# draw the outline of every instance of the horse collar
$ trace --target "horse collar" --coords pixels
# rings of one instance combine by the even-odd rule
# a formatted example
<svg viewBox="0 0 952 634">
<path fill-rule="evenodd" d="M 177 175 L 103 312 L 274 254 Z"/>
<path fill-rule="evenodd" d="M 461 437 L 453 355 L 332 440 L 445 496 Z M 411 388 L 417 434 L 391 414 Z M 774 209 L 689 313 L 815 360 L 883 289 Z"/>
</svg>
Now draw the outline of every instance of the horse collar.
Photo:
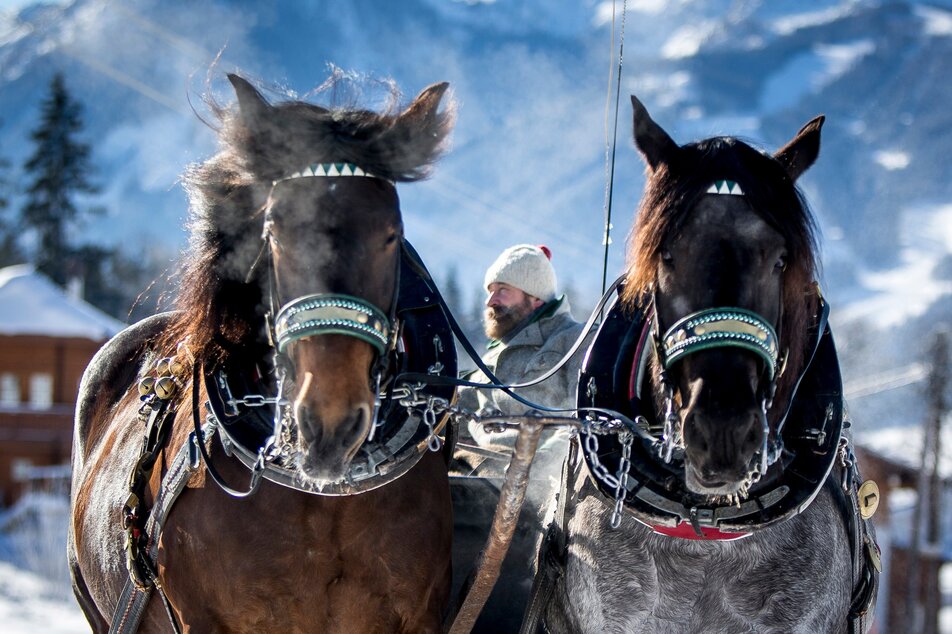
<svg viewBox="0 0 952 634">
<path fill-rule="evenodd" d="M 842 384 L 833 340 L 824 318 L 827 312 L 825 304 L 821 311 L 818 329 L 811 334 L 816 348 L 796 384 L 795 391 L 778 427 L 774 463 L 749 490 L 747 498 L 737 501 L 698 495 L 686 489 L 682 451 L 675 453 L 669 463 L 658 455 L 664 428 L 655 413 L 652 395 L 642 393 L 648 358 L 652 352 L 652 314 L 640 311 L 632 315 L 616 301 L 609 310 L 591 346 L 580 376 L 578 408 L 598 408 L 617 411 L 636 422 L 637 429 L 631 446 L 625 483 L 624 509 L 636 519 L 661 534 L 698 539 L 734 539 L 803 511 L 813 501 L 833 467 L 843 426 Z M 588 481 L 607 504 L 618 498 L 616 488 L 623 445 L 615 435 L 599 435 L 596 443 L 580 441 Z"/>
</svg>

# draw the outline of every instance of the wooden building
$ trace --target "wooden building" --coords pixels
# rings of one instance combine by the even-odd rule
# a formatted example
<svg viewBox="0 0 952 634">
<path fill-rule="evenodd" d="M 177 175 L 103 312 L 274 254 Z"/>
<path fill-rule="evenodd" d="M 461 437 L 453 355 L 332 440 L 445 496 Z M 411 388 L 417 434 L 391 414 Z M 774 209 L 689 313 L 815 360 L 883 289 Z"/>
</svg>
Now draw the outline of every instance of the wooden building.
<svg viewBox="0 0 952 634">
<path fill-rule="evenodd" d="M 0 269 L 0 506 L 7 506 L 16 500 L 23 490 L 25 481 L 40 467 L 68 464 L 71 450 L 73 414 L 80 380 L 85 367 L 101 345 L 125 325 L 68 293 L 28 265 L 18 265 Z"/>
<path fill-rule="evenodd" d="M 919 634 L 946 631 L 941 628 L 941 610 L 948 610 L 951 597 L 942 595 L 942 570 L 944 566 L 952 566 L 952 515 L 947 510 L 952 507 L 952 484 L 947 465 L 940 467 L 940 487 L 923 510 L 921 544 L 919 552 L 913 546 L 916 490 L 921 487 L 919 458 L 922 432 L 920 428 L 912 428 L 902 435 L 898 435 L 892 430 L 869 434 L 864 438 L 870 444 L 858 446 L 857 453 L 863 477 L 878 482 L 881 492 L 881 503 L 874 519 L 882 555 L 883 573 L 880 578 L 877 617 L 873 632 L 882 634 L 904 632 Z M 930 543 L 926 534 L 930 514 L 937 520 L 935 543 Z M 949 446 L 952 435 L 947 432 L 943 446 Z"/>
</svg>

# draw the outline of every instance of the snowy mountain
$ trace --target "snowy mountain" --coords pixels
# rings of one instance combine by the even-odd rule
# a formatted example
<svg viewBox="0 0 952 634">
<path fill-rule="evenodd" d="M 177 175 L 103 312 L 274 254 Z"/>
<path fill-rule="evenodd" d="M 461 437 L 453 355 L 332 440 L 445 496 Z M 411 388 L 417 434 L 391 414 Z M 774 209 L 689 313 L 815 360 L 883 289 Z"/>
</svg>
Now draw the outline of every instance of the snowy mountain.
<svg viewBox="0 0 952 634">
<path fill-rule="evenodd" d="M 233 98 L 223 74 L 236 70 L 260 82 L 276 100 L 289 93 L 305 97 L 328 76 L 328 65 L 397 82 L 408 99 L 431 82 L 450 81 L 459 107 L 452 149 L 428 181 L 400 188 L 408 236 L 440 280 L 455 267 L 466 305 L 477 301 L 482 273 L 502 248 L 517 242 L 545 243 L 577 309 L 588 309 L 600 291 L 607 138 L 611 138 L 614 98 L 605 107 L 622 33 L 624 41 L 609 280 L 622 269 L 624 240 L 643 184 L 643 165 L 632 148 L 629 94 L 634 92 L 679 143 L 718 134 L 741 135 L 773 151 L 816 114 L 826 114 L 820 160 L 799 182 L 819 219 L 823 235 L 824 292 L 833 305 L 833 322 L 859 438 L 880 452 L 916 459 L 925 402 L 921 385 L 922 367 L 934 329 L 952 316 L 952 161 L 952 0 L 629 0 L 623 17 L 621 0 L 451 0 L 256 2 L 249 0 L 55 0 L 0 0 L 0 157 L 13 163 L 13 178 L 31 149 L 29 138 L 54 71 L 63 72 L 70 92 L 85 106 L 86 131 L 102 192 L 94 201 L 108 213 L 78 229 L 84 237 L 167 263 L 185 243 L 186 200 L 178 180 L 186 165 L 216 151 L 205 91 L 226 103 Z M 29 551 L 0 535 L 0 621 L 5 632 L 86 631 L 88 626 L 62 592 L 10 563 L 10 551 Z M 0 311 L 23 317 L 18 304 L 0 303 Z M 945 441 L 946 467 L 952 463 L 952 443 Z M 380 95 L 368 88 L 371 106 Z"/>
<path fill-rule="evenodd" d="M 636 93 L 679 143 L 714 134 L 737 134 L 775 150 L 817 113 L 827 114 L 821 158 L 801 182 L 824 231 L 824 285 L 844 349 L 858 352 L 846 360 L 847 376 L 859 377 L 919 359 L 924 334 L 950 314 L 950 241 L 944 238 L 952 192 L 952 168 L 945 157 L 952 144 L 952 84 L 952 3 L 948 0 L 630 0 L 624 17 L 621 2 L 582 0 L 576 2 L 443 0 L 259 3 L 245 1 L 74 0 L 47 4 L 11 3 L 16 8 L 0 16 L 0 154 L 19 166 L 29 149 L 28 138 L 53 71 L 62 71 L 73 94 L 85 104 L 87 129 L 108 214 L 82 228 L 89 237 L 169 258 L 184 244 L 185 197 L 176 181 L 186 165 L 214 152 L 214 135 L 196 114 L 210 118 L 201 98 L 207 87 L 223 102 L 232 99 L 223 74 L 236 69 L 281 92 L 305 95 L 328 76 L 327 65 L 397 80 L 408 98 L 433 81 L 450 80 L 460 107 L 452 150 L 429 181 L 401 188 L 407 233 L 439 279 L 455 265 L 467 303 L 474 302 L 483 270 L 503 246 L 523 241 L 550 245 L 563 282 L 573 289 L 575 307 L 587 308 L 600 291 L 606 139 L 611 136 L 611 111 L 606 119 L 613 10 L 615 52 L 625 30 L 609 279 L 622 269 L 624 241 L 643 182 L 643 165 L 632 149 L 628 93 Z M 858 417 L 892 420 L 909 413 L 910 391 L 860 399 L 853 408 Z"/>
</svg>

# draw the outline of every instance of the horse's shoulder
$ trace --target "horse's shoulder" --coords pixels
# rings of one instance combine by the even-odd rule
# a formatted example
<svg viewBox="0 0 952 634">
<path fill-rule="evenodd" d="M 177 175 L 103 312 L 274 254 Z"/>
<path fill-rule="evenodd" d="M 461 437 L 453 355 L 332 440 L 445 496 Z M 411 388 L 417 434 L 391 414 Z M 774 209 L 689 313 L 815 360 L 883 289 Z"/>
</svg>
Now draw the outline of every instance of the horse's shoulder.
<svg viewBox="0 0 952 634">
<path fill-rule="evenodd" d="M 124 395 L 138 373 L 141 362 L 148 349 L 148 344 L 166 329 L 174 316 L 170 311 L 149 317 L 129 326 L 110 339 L 97 351 L 84 372 L 78 392 L 75 417 L 76 424 L 74 442 L 78 451 L 82 452 L 87 439 L 94 412 L 102 404 L 114 404 Z"/>
</svg>

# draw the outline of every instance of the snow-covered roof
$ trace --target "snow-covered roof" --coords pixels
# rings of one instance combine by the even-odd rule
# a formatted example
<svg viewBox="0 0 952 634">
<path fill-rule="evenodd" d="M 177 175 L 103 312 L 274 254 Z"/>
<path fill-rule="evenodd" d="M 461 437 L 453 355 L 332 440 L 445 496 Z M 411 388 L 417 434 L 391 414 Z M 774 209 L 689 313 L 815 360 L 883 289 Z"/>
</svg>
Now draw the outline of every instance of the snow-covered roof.
<svg viewBox="0 0 952 634">
<path fill-rule="evenodd" d="M 32 335 L 87 338 L 97 340 L 108 338 L 120 331 L 125 325 L 84 301 L 70 296 L 45 276 L 37 272 L 32 265 L 17 265 L 0 269 L 0 335 Z"/>
</svg>

